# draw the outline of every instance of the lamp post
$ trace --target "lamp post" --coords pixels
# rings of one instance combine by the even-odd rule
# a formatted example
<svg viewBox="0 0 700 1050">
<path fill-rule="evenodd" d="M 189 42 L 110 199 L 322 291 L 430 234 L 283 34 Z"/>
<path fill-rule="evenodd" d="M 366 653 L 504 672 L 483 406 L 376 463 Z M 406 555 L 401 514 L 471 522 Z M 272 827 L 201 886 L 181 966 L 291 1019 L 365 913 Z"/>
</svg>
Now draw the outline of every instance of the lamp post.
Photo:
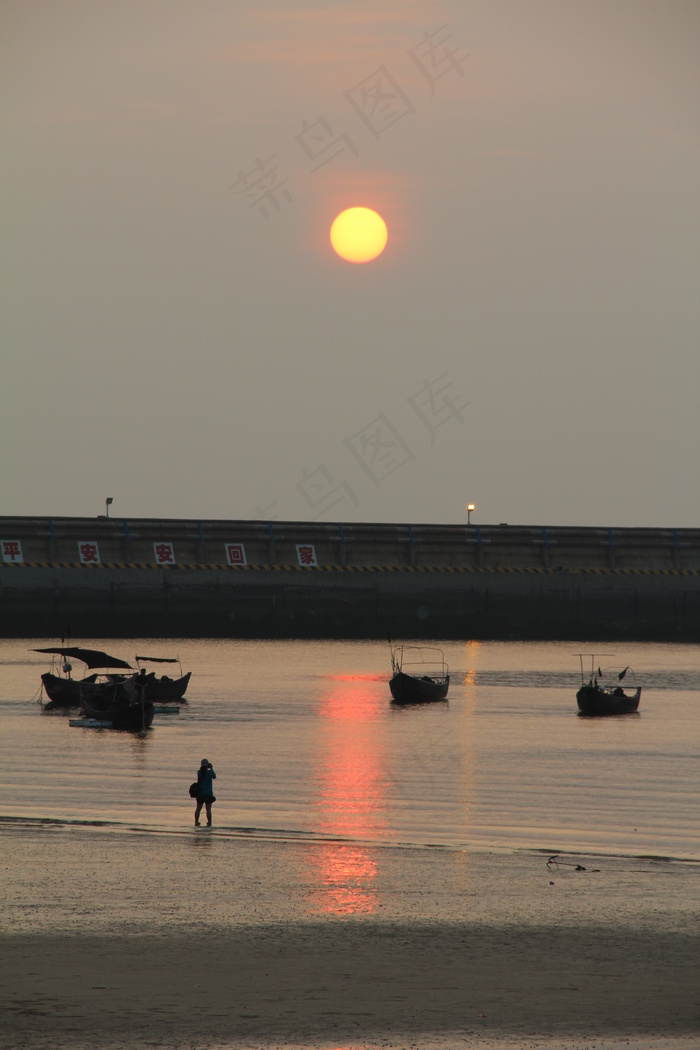
<svg viewBox="0 0 700 1050">
<path fill-rule="evenodd" d="M 468 519 L 468 525 L 472 524 L 470 520 L 471 516 L 471 512 L 472 512 L 476 509 L 474 504 L 472 503 L 471 503 L 467 505 Z"/>
<path fill-rule="evenodd" d="M 109 518 L 109 506 L 113 503 L 113 499 L 112 497 L 108 497 L 105 502 L 106 504 L 106 517 Z"/>
</svg>

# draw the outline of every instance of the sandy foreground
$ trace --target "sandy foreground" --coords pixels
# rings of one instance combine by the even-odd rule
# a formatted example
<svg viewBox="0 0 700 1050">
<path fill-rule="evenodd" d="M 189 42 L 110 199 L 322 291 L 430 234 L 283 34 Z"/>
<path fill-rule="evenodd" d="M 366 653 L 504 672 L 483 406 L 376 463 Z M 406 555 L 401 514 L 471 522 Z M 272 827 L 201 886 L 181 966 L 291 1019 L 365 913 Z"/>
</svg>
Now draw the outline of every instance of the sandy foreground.
<svg viewBox="0 0 700 1050">
<path fill-rule="evenodd" d="M 548 865 L 548 853 L 461 853 L 254 835 L 235 829 L 197 829 L 179 833 L 0 821 L 3 908 L 0 929 L 0 1046 L 4 1048 L 170 1048 L 204 1050 L 237 1047 L 543 1047 L 652 1050 L 700 1047 L 699 865 L 661 860 L 563 856 Z"/>
</svg>

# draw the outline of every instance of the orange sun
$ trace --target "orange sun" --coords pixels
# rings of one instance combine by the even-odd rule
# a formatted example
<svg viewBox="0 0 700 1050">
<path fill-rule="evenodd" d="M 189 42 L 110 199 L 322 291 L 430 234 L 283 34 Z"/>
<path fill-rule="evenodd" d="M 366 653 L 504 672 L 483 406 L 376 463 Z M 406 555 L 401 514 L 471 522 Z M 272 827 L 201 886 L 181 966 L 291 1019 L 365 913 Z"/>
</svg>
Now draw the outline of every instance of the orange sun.
<svg viewBox="0 0 700 1050">
<path fill-rule="evenodd" d="M 365 263 L 377 258 L 386 246 L 388 234 L 385 222 L 377 212 L 365 207 L 352 207 L 341 212 L 335 219 L 330 230 L 330 238 L 333 249 L 341 258 L 354 263 Z"/>
</svg>

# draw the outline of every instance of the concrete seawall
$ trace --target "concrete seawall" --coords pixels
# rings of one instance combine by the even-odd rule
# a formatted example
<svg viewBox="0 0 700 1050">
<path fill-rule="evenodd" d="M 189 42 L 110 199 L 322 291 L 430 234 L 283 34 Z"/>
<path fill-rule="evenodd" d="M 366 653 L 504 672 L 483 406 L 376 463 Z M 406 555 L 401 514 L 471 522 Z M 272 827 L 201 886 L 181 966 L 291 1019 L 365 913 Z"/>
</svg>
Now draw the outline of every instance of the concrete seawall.
<svg viewBox="0 0 700 1050">
<path fill-rule="evenodd" d="M 74 637 L 144 636 L 285 637 L 520 638 L 652 639 L 700 642 L 700 529 L 618 529 L 559 527 L 332 524 L 311 522 L 204 521 L 140 519 L 0 517 L 0 632 L 3 636 Z"/>
</svg>

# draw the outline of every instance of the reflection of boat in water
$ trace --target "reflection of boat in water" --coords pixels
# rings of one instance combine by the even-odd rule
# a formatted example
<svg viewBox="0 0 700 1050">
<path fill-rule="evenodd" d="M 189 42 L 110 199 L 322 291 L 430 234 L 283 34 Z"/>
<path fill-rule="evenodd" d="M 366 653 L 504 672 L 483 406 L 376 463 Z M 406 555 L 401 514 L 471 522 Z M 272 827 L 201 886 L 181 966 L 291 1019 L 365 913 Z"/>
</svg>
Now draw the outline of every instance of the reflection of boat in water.
<svg viewBox="0 0 700 1050">
<path fill-rule="evenodd" d="M 595 716 L 615 715 L 635 713 L 638 709 L 642 688 L 635 685 L 632 691 L 626 692 L 620 684 L 630 670 L 629 666 L 618 672 L 603 672 L 600 667 L 595 670 L 595 658 L 591 655 L 591 667 L 587 682 L 583 667 L 583 656 L 579 653 L 581 665 L 581 685 L 576 694 L 578 707 L 581 714 Z"/>
<path fill-rule="evenodd" d="M 393 700 L 399 704 L 427 703 L 446 699 L 450 681 L 449 668 L 445 662 L 442 650 L 436 648 L 409 646 L 392 647 L 392 677 L 389 684 Z"/>
<path fill-rule="evenodd" d="M 116 729 L 144 730 L 152 724 L 154 713 L 154 704 L 146 698 L 143 686 L 139 684 L 137 675 L 114 681 L 105 688 L 102 684 L 94 687 L 88 683 L 83 690 L 81 697 L 81 706 L 86 718 L 109 724 Z"/>
<path fill-rule="evenodd" d="M 137 655 L 136 660 L 140 667 L 139 679 L 145 687 L 146 699 L 154 703 L 162 703 L 182 701 L 187 702 L 184 698 L 191 676 L 191 671 L 183 676 L 181 663 L 179 657 L 171 658 L 157 658 Z M 178 664 L 180 673 L 178 678 L 172 678 L 164 674 L 159 678 L 154 671 L 147 672 L 145 666 L 150 664 Z"/>
<path fill-rule="evenodd" d="M 116 677 L 106 673 L 113 669 L 127 669 L 132 672 L 131 665 L 102 651 L 73 646 L 36 649 L 32 651 L 59 656 L 58 669 L 54 658 L 52 670 L 41 675 L 43 688 L 49 700 L 46 708 L 71 707 L 80 707 L 82 696 L 88 688 L 93 696 L 99 695 L 100 689 L 108 692 Z M 85 664 L 85 669 L 97 672 L 81 679 L 73 679 L 71 659 L 78 660 Z M 125 679 L 124 675 L 118 675 L 118 679 Z"/>
</svg>

